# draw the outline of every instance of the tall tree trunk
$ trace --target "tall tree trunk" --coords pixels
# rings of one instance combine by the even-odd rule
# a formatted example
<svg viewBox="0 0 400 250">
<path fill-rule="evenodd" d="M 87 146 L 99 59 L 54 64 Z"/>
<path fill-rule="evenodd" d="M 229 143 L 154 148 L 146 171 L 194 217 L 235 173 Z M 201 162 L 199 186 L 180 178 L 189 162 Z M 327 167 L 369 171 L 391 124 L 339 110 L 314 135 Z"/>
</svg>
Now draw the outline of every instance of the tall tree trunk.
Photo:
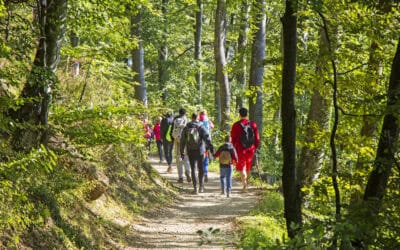
<svg viewBox="0 0 400 250">
<path fill-rule="evenodd" d="M 21 124 L 23 128 L 18 128 L 13 137 L 12 144 L 16 150 L 28 150 L 39 145 L 47 142 L 48 122 L 48 116 L 52 94 L 52 90 L 56 81 L 55 71 L 59 62 L 61 48 L 66 29 L 67 0 L 49 0 L 47 1 L 38 1 L 38 18 L 40 30 L 40 35 L 38 47 L 29 77 L 22 91 L 21 96 L 25 101 L 23 105 L 15 112 L 11 115 Z"/>
<path fill-rule="evenodd" d="M 360 134 L 363 143 L 359 146 L 368 146 L 372 145 L 377 136 L 378 122 L 378 118 L 370 116 L 363 116 L 363 122 Z M 381 60 L 377 58 L 379 54 L 383 52 L 378 49 L 379 48 L 378 44 L 373 40 L 370 47 L 369 61 L 368 68 L 368 76 L 373 76 L 377 85 L 381 84 L 380 83 L 380 78 L 382 74 Z M 372 160 L 367 158 L 366 158 L 359 152 L 356 164 L 355 171 L 356 174 L 361 173 L 364 177 L 365 171 L 365 167 L 366 163 Z M 353 191 L 351 198 L 351 203 L 355 204 L 362 201 L 362 191 L 356 187 Z M 359 178 L 357 177 L 352 179 L 352 185 L 357 185 L 361 186 L 364 185 L 363 178 Z M 369 113 L 377 107 L 372 107 L 373 103 L 366 103 L 367 106 L 365 112 Z M 374 88 L 370 88 L 366 90 L 368 92 L 367 96 L 371 98 L 377 94 L 372 92 Z"/>
<path fill-rule="evenodd" d="M 382 56 L 383 52 L 380 48 L 378 43 L 375 39 L 371 41 L 370 49 L 368 67 L 367 75 L 372 77 L 377 86 L 381 84 L 380 80 L 382 75 Z M 362 136 L 362 146 L 367 145 L 371 145 L 373 140 L 376 140 L 378 129 L 378 118 L 371 116 L 363 116 L 363 124 L 360 133 L 361 138 Z M 379 15 L 376 15 L 375 18 L 381 18 L 391 11 L 390 3 L 383 0 L 379 0 L 377 7 Z M 365 162 L 371 161 L 371 159 L 366 158 L 360 153 L 359 153 L 356 165 L 356 173 L 362 173 L 365 168 Z M 360 189 L 355 189 L 353 193 L 351 202 L 354 203 L 360 202 L 362 199 L 362 195 Z M 366 88 L 367 95 L 369 98 L 373 98 L 378 94 L 374 92 L 374 88 Z M 376 108 L 371 106 L 368 102 L 365 113 L 369 113 Z M 353 178 L 355 184 L 362 186 L 364 184 L 359 181 L 361 178 Z M 378 30 L 374 30 L 374 36 L 378 37 L 382 37 L 382 33 Z"/>
<path fill-rule="evenodd" d="M 250 119 L 256 122 L 260 135 L 262 135 L 263 127 L 263 83 L 264 67 L 265 49 L 266 21 L 265 4 L 265 0 L 257 0 L 254 5 L 254 9 L 256 13 L 255 24 L 257 30 L 254 35 L 252 47 L 252 52 L 249 85 L 250 89 L 255 89 L 255 96 L 251 96 L 249 102 L 249 115 Z"/>
<path fill-rule="evenodd" d="M 217 5 L 215 25 L 215 41 L 214 48 L 216 64 L 216 75 L 217 81 L 219 85 L 220 98 L 221 108 L 221 123 L 220 123 L 222 130 L 229 131 L 230 127 L 230 89 L 227 71 L 226 66 L 225 47 L 226 31 L 226 0 L 218 0 Z"/>
<path fill-rule="evenodd" d="M 161 98 L 164 104 L 166 103 L 167 94 L 166 91 L 166 83 L 168 79 L 168 51 L 167 42 L 168 38 L 167 33 L 168 35 L 168 29 L 167 10 L 168 0 L 162 0 L 162 4 L 161 8 L 163 21 L 162 28 L 162 38 L 161 45 L 158 52 L 159 56 L 158 69 L 158 73 L 159 89 L 161 93 Z"/>
<path fill-rule="evenodd" d="M 246 50 L 248 37 L 249 25 L 249 21 L 250 5 L 247 0 L 243 0 L 241 7 L 241 11 L 240 28 L 238 39 L 238 49 L 237 47 L 238 55 L 238 71 L 236 75 L 238 86 L 240 90 L 238 96 L 237 94 L 236 100 L 237 110 L 244 106 L 243 99 L 243 89 L 245 88 L 246 84 L 247 65 L 246 64 Z"/>
<path fill-rule="evenodd" d="M 370 173 L 364 195 L 364 200 L 371 205 L 366 207 L 368 208 L 373 216 L 377 216 L 380 209 L 392 167 L 396 165 L 395 153 L 399 150 L 397 149 L 400 127 L 400 114 L 399 110 L 400 102 L 400 71 L 398 70 L 400 67 L 400 39 L 399 39 L 395 56 L 393 60 L 389 85 L 387 92 L 387 105 L 377 150 L 376 157 L 374 163 L 374 170 Z"/>
<path fill-rule="evenodd" d="M 135 86 L 134 84 L 135 93 L 134 98 L 141 102 L 147 107 L 147 93 L 145 80 L 144 75 L 144 51 L 142 41 L 141 28 L 141 24 L 142 14 L 140 10 L 137 14 L 131 17 L 131 33 L 132 37 L 138 41 L 138 47 L 132 50 L 132 70 L 135 74 L 134 78 Z"/>
<path fill-rule="evenodd" d="M 199 104 L 203 104 L 202 101 L 202 64 L 201 66 L 202 50 L 201 52 L 202 46 L 201 40 L 202 32 L 202 26 L 203 8 L 203 4 L 202 0 L 197 0 L 197 8 L 195 16 L 196 21 L 195 26 L 195 31 L 194 35 L 195 41 L 195 49 L 194 58 L 196 62 L 197 67 L 196 68 L 196 72 L 195 77 L 198 91 L 199 95 Z"/>
<path fill-rule="evenodd" d="M 327 129 L 329 125 L 329 115 L 330 117 L 328 102 L 319 90 L 326 81 L 326 74 L 329 72 L 328 67 L 328 59 L 327 57 L 329 52 L 326 35 L 324 30 L 322 27 L 320 30 L 319 53 L 316 64 L 316 81 L 311 99 L 310 107 L 306 123 L 305 144 L 301 151 L 299 166 L 299 176 L 302 186 L 310 186 L 314 180 L 318 178 L 320 171 L 323 152 L 322 148 L 318 144 L 315 137 L 318 132 Z"/>
<path fill-rule="evenodd" d="M 282 141 L 283 159 L 282 180 L 284 200 L 284 213 L 286 221 L 286 226 L 289 237 L 294 238 L 298 231 L 299 227 L 295 229 L 290 225 L 293 223 L 301 227 L 302 223 L 302 217 L 299 181 L 296 174 L 296 118 L 294 93 L 296 78 L 297 41 L 297 36 L 296 32 L 297 26 L 297 19 L 296 15 L 297 9 L 297 0 L 286 0 L 286 11 L 282 18 L 284 42 L 282 80 Z"/>
</svg>

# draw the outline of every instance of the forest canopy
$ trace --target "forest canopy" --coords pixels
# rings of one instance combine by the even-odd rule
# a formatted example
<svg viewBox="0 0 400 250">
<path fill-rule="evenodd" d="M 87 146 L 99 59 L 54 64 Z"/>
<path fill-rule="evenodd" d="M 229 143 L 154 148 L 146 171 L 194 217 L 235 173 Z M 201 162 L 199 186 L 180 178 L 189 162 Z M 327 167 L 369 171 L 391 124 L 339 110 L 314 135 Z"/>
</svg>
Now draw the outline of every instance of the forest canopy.
<svg viewBox="0 0 400 250">
<path fill-rule="evenodd" d="M 142 135 L 142 119 L 149 119 L 151 123 L 164 114 L 184 107 L 191 113 L 206 109 L 216 125 L 212 138 L 219 143 L 238 117 L 239 107 L 249 107 L 249 118 L 258 124 L 262 143 L 258 151 L 261 170 L 271 185 L 278 185 L 284 199 L 283 216 L 289 238 L 283 243 L 295 247 L 344 248 L 397 249 L 400 245 L 399 176 L 400 44 L 399 28 L 400 12 L 398 0 L 341 1 L 337 0 L 296 0 L 276 1 L 254 0 L 183 0 L 179 1 L 129 0 L 114 1 L 104 0 L 1 0 L 0 5 L 0 132 L 1 136 L 0 167 L 1 202 L 0 207 L 0 241 L 19 242 L 18 237 L 28 234 L 33 225 L 43 225 L 46 218 L 55 216 L 50 208 L 62 194 L 83 193 L 87 183 L 83 178 L 75 182 L 71 176 L 76 173 L 63 165 L 68 157 L 100 162 L 102 154 L 112 147 L 118 153 L 130 151 L 132 161 L 139 166 L 146 161 L 145 141 Z M 69 176 L 69 181 L 57 184 L 64 174 Z"/>
</svg>

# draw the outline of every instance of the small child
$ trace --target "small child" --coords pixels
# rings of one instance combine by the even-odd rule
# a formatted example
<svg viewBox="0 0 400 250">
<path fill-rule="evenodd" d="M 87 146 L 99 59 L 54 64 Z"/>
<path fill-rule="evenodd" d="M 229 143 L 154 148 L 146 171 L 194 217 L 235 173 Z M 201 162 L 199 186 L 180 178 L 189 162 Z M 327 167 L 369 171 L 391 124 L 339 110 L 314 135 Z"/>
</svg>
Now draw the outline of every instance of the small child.
<svg viewBox="0 0 400 250">
<path fill-rule="evenodd" d="M 238 159 L 236 150 L 235 149 L 230 141 L 231 141 L 231 137 L 229 135 L 225 137 L 225 143 L 221 146 L 219 147 L 217 151 L 214 155 L 215 158 L 219 157 L 220 169 L 220 173 L 221 187 L 222 191 L 221 194 L 225 195 L 228 197 L 230 196 L 232 188 L 232 180 L 233 164 L 236 164 Z"/>
</svg>

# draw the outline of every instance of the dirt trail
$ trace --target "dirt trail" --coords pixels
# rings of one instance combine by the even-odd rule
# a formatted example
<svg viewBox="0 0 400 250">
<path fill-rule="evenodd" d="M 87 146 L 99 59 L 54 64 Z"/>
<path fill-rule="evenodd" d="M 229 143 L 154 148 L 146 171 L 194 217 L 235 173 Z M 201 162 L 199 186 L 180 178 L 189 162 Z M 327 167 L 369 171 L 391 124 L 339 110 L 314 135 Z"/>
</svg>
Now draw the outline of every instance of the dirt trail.
<svg viewBox="0 0 400 250">
<path fill-rule="evenodd" d="M 205 192 L 197 195 L 191 194 L 193 188 L 192 184 L 186 182 L 182 184 L 177 184 L 177 170 L 175 166 L 170 174 L 166 173 L 167 165 L 151 158 L 150 162 L 155 169 L 164 177 L 169 179 L 174 185 L 180 188 L 181 192 L 176 202 L 169 207 L 155 213 L 146 215 L 138 224 L 132 225 L 132 235 L 135 239 L 136 244 L 124 249 L 146 249 L 150 248 L 157 249 L 169 248 L 178 249 L 188 249 L 192 248 L 203 249 L 235 249 L 235 243 L 237 240 L 233 230 L 233 222 L 235 217 L 245 214 L 257 204 L 260 192 L 254 187 L 250 187 L 246 193 L 241 193 L 241 184 L 236 180 L 233 181 L 233 188 L 231 197 L 227 198 L 221 194 L 220 182 L 218 173 L 209 173 L 209 181 L 205 185 Z M 220 233 L 213 235 L 205 233 L 202 238 L 196 231 L 201 230 L 207 233 L 209 228 L 220 229 Z M 199 246 L 199 243 L 204 240 L 204 245 Z M 207 242 L 208 238 L 212 242 Z"/>
</svg>

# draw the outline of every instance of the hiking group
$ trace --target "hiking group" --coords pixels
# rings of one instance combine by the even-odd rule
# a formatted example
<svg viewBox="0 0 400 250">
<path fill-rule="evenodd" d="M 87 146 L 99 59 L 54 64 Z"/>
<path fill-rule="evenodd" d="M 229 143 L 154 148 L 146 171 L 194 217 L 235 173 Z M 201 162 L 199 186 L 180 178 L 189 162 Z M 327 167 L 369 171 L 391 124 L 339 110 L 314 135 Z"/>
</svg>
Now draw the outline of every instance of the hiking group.
<svg viewBox="0 0 400 250">
<path fill-rule="evenodd" d="M 260 139 L 256 123 L 247 119 L 248 112 L 246 108 L 240 108 L 239 113 L 240 119 L 232 125 L 230 135 L 225 135 L 224 142 L 215 152 L 211 137 L 211 130 L 214 126 L 207 116 L 206 111 L 202 111 L 198 114 L 192 114 L 190 122 L 186 116 L 186 110 L 181 108 L 177 116 L 173 117 L 171 112 L 167 112 L 163 117 L 156 117 L 152 135 L 156 139 L 158 153 L 160 161 L 163 162 L 163 155 L 168 166 L 167 170 L 168 174 L 172 172 L 173 151 L 174 151 L 175 161 L 178 172 L 178 183 L 184 183 L 184 175 L 187 182 L 192 182 L 193 186 L 193 194 L 204 193 L 204 185 L 208 180 L 208 166 L 211 155 L 215 158 L 219 158 L 221 189 L 221 194 L 225 195 L 229 197 L 232 191 L 232 182 L 233 166 L 236 166 L 236 171 L 240 172 L 241 179 L 244 192 L 247 188 L 254 155 L 260 144 Z M 145 130 L 146 139 L 149 132 Z"/>
</svg>

